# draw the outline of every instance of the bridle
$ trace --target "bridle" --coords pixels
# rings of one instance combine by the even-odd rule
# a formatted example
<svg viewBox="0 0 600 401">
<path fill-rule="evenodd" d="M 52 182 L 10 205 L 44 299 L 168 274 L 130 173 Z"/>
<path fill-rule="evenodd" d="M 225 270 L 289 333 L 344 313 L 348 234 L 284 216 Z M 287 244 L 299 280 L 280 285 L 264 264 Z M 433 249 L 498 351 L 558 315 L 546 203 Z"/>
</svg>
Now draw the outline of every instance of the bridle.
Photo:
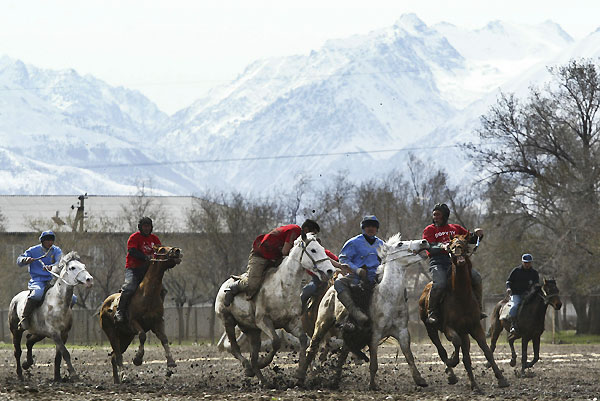
<svg viewBox="0 0 600 401">
<path fill-rule="evenodd" d="M 547 305 L 549 304 L 551 299 L 554 297 L 559 295 L 559 292 L 549 293 L 546 292 L 543 285 L 540 288 L 540 292 L 538 292 L 538 294 L 542 299 L 545 302 L 543 303 Z"/>
<path fill-rule="evenodd" d="M 315 270 L 317 270 L 317 264 L 329 260 L 329 257 L 325 256 L 326 257 L 321 259 L 315 260 L 315 258 L 308 252 L 307 248 L 311 241 L 315 241 L 317 240 L 311 238 L 306 243 L 303 239 L 301 242 L 302 252 L 300 258 L 300 263 L 302 263 L 302 259 L 304 255 L 305 254 L 306 254 L 313 264 L 314 271 Z"/>
<path fill-rule="evenodd" d="M 64 268 L 62 270 L 61 274 L 54 273 L 52 270 L 47 270 L 50 274 L 54 276 L 58 279 L 62 281 L 64 283 L 69 286 L 75 286 L 81 282 L 77 278 L 83 273 L 87 271 L 85 268 L 80 270 L 74 279 L 75 281 L 74 283 L 70 283 L 62 276 L 68 271 L 67 267 L 70 262 L 74 261 L 75 260 L 70 260 L 70 261 L 66 263 Z"/>
</svg>

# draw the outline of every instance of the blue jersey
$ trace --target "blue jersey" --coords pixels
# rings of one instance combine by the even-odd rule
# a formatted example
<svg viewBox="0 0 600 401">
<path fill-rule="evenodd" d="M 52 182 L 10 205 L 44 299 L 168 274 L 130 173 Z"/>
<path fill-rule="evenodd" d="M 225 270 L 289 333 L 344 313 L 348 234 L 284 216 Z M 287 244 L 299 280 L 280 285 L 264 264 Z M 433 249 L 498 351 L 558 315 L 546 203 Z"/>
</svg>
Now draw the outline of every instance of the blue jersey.
<svg viewBox="0 0 600 401">
<path fill-rule="evenodd" d="M 378 248 L 383 245 L 383 241 L 375 236 L 375 241 L 372 245 L 367 241 L 364 235 L 360 234 L 348 240 L 344 245 L 339 256 L 340 263 L 347 264 L 356 275 L 356 270 L 362 267 L 366 267 L 368 280 L 371 282 L 375 281 L 377 269 L 380 264 L 377 252 Z"/>
<path fill-rule="evenodd" d="M 53 277 L 50 273 L 43 268 L 43 264 L 51 268 L 54 265 L 58 264 L 62 256 L 62 252 L 60 248 L 54 245 L 53 244 L 47 255 L 40 260 L 37 260 L 31 263 L 28 268 L 31 278 L 34 282 L 41 281 L 50 281 Z M 47 250 L 40 244 L 39 245 L 33 246 L 28 249 L 21 255 L 17 259 L 17 264 L 20 266 L 26 266 L 23 262 L 25 258 L 29 257 L 34 258 L 38 258 L 45 254 Z"/>
</svg>

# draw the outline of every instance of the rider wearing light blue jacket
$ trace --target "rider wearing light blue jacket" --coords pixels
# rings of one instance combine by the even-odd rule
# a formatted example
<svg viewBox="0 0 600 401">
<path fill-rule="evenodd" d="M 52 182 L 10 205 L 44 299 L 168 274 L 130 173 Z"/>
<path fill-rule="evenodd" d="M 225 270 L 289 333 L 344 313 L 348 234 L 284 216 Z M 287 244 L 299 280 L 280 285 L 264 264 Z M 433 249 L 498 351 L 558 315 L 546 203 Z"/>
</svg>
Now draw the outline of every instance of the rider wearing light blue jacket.
<svg viewBox="0 0 600 401">
<path fill-rule="evenodd" d="M 62 252 L 60 248 L 54 245 L 55 235 L 52 231 L 43 231 L 39 238 L 41 244 L 33 246 L 28 249 L 21 255 L 17 259 L 17 264 L 22 267 L 27 265 L 31 278 L 28 283 L 29 294 L 27 300 L 20 323 L 20 327 L 24 330 L 27 330 L 29 326 L 29 318 L 34 309 L 42 302 L 44 293 L 46 287 L 53 277 L 49 271 L 59 262 L 62 256 Z"/>
<path fill-rule="evenodd" d="M 338 298 L 346 308 L 350 314 L 359 324 L 363 325 L 368 321 L 368 317 L 355 305 L 351 297 L 349 289 L 350 285 L 358 283 L 361 279 L 371 284 L 375 283 L 377 269 L 380 263 L 377 250 L 384 242 L 376 236 L 379 226 L 379 222 L 375 216 L 373 215 L 364 217 L 361 223 L 362 234 L 356 236 L 347 241 L 344 245 L 339 256 L 340 262 L 348 267 L 353 273 L 347 276 L 337 279 L 334 284 Z"/>
</svg>

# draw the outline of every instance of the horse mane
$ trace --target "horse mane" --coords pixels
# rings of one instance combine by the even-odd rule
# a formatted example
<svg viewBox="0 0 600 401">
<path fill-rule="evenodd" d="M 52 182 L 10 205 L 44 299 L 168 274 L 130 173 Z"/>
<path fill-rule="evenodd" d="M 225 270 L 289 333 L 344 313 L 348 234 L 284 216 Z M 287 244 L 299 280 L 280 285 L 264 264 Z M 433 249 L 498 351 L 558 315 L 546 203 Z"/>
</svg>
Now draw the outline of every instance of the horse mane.
<svg viewBox="0 0 600 401">
<path fill-rule="evenodd" d="M 523 307 L 523 306 L 529 303 L 534 299 L 538 292 L 542 287 L 542 285 L 538 283 L 538 284 L 533 285 L 523 297 L 523 299 L 519 306 L 518 310 L 518 314 Z"/>
<path fill-rule="evenodd" d="M 74 260 L 80 261 L 80 257 L 78 253 L 76 251 L 72 251 L 67 254 L 62 256 L 62 257 L 59 263 L 59 267 L 62 269 L 65 265 Z"/>
<path fill-rule="evenodd" d="M 392 248 L 392 247 L 396 247 L 401 241 L 401 233 L 397 233 L 393 235 L 386 241 L 385 241 L 383 246 L 380 246 L 377 250 L 378 255 L 380 259 L 384 260 L 384 259 L 388 252 L 388 250 Z"/>
</svg>

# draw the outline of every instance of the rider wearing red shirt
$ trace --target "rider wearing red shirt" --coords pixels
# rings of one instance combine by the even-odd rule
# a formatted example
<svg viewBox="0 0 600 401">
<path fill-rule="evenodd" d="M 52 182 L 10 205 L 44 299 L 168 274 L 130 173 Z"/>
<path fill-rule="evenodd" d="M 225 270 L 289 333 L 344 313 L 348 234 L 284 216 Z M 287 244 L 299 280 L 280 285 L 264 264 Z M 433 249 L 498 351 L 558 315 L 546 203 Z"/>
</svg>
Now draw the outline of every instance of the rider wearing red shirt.
<svg viewBox="0 0 600 401">
<path fill-rule="evenodd" d="M 258 236 L 253 243 L 252 250 L 249 256 L 247 274 L 227 288 L 224 303 L 225 306 L 229 306 L 233 301 L 234 297 L 240 292 L 246 292 L 247 299 L 251 299 L 259 289 L 263 279 L 263 274 L 268 265 L 277 266 L 283 257 L 288 255 L 297 237 L 304 233 L 312 233 L 317 234 L 320 230 L 319 226 L 314 220 L 307 219 L 302 225 L 302 227 L 292 224 L 279 227 L 266 234 Z"/>
<path fill-rule="evenodd" d="M 426 239 L 430 244 L 429 256 L 430 270 L 432 277 L 433 284 L 429 296 L 429 304 L 428 323 L 433 324 L 437 323 L 439 314 L 439 305 L 443 294 L 447 285 L 448 272 L 451 267 L 451 260 L 449 255 L 442 245 L 450 243 L 450 237 L 456 235 L 465 235 L 470 233 L 462 226 L 455 224 L 448 224 L 448 220 L 450 215 L 450 211 L 447 205 L 442 203 L 437 203 L 434 207 L 432 211 L 433 224 L 426 227 L 423 232 L 423 239 Z M 480 307 L 481 314 L 481 318 L 488 317 L 483 313 L 482 296 L 482 282 L 480 274 L 474 269 L 471 270 L 473 292 Z M 469 243 L 476 243 L 478 237 L 483 238 L 483 230 L 476 228 L 469 239 Z"/>
<path fill-rule="evenodd" d="M 150 260 L 154 252 L 153 246 L 162 244 L 156 235 L 152 234 L 153 226 L 152 220 L 148 217 L 142 217 L 138 223 L 138 231 L 132 234 L 127 241 L 127 248 L 125 278 L 115 316 L 115 322 L 122 324 L 128 321 L 128 310 L 129 304 L 139 285 L 143 279 L 148 269 Z M 164 297 L 162 291 L 160 296 Z"/>
</svg>

